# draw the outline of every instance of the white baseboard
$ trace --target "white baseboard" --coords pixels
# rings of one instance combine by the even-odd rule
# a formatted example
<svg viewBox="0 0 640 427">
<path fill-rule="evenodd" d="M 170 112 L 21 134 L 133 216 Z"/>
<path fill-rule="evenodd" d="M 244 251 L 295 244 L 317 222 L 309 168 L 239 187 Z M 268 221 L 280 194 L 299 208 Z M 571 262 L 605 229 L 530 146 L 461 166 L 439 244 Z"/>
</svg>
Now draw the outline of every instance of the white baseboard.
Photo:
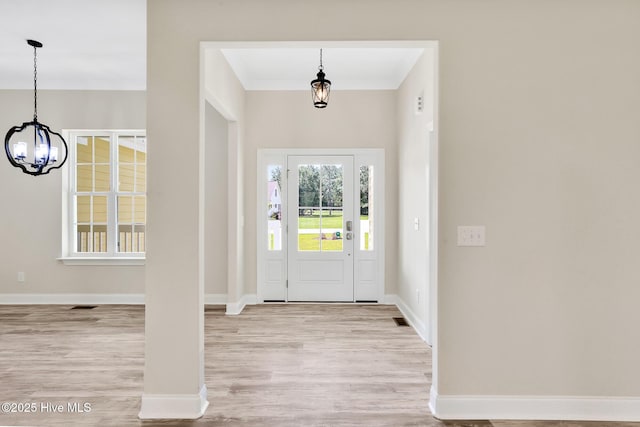
<svg viewBox="0 0 640 427">
<path fill-rule="evenodd" d="M 141 409 L 138 415 L 140 419 L 196 419 L 203 416 L 209 404 L 207 400 L 207 390 L 204 384 L 198 394 L 178 395 L 151 394 L 143 393 L 141 403 Z"/>
<path fill-rule="evenodd" d="M 429 406 L 435 417 L 441 419 L 449 419 L 468 420 L 473 419 L 510 420 L 557 420 L 634 422 L 640 421 L 640 397 L 610 397 L 542 396 L 439 396 L 432 387 Z"/>
<path fill-rule="evenodd" d="M 257 304 L 257 294 L 246 294 L 241 297 L 239 301 L 234 303 L 227 303 L 226 308 L 226 315 L 239 315 L 243 310 L 246 305 L 253 305 Z"/>
<path fill-rule="evenodd" d="M 116 304 L 137 305 L 144 304 L 144 294 L 42 294 L 21 293 L 15 294 L 4 294 L 0 293 L 0 305 L 24 305 L 49 304 L 72 305 L 101 305 Z M 214 305 L 225 305 L 227 302 L 227 294 L 205 294 L 205 304 Z"/>
<path fill-rule="evenodd" d="M 393 294 L 385 294 L 381 300 L 379 302 L 380 304 L 389 305 L 397 305 L 397 299 L 398 299 L 397 295 Z"/>
<path fill-rule="evenodd" d="M 227 304 L 227 294 L 205 294 L 205 304 L 210 305 L 223 305 Z"/>
<path fill-rule="evenodd" d="M 396 296 L 395 303 L 398 308 L 405 318 L 421 338 L 430 345 L 431 345 L 429 338 L 428 340 L 426 325 L 411 309 L 399 296 Z"/>
<path fill-rule="evenodd" d="M 93 305 L 116 304 L 131 304 L 135 305 L 144 304 L 144 294 L 77 294 L 73 293 L 47 294 L 33 294 L 29 293 L 7 294 L 0 293 L 0 305 L 17 304 L 15 305 L 32 304 L 50 304 L 73 305 Z"/>
<path fill-rule="evenodd" d="M 434 417 L 436 416 L 437 404 L 436 400 L 438 396 L 438 394 L 435 388 L 433 383 L 430 387 L 429 403 L 428 404 L 429 409 Z"/>
</svg>

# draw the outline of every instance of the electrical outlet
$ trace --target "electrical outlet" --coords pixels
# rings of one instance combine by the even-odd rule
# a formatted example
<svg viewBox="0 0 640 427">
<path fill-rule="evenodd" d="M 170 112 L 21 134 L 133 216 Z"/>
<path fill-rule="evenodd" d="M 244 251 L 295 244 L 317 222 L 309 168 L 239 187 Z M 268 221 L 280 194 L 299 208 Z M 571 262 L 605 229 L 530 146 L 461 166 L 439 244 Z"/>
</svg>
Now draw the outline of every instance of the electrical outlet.
<svg viewBox="0 0 640 427">
<path fill-rule="evenodd" d="M 25 282 L 26 278 L 25 273 L 23 272 L 18 272 L 17 278 L 18 282 L 22 283 Z"/>
<path fill-rule="evenodd" d="M 477 246 L 475 247 L 485 246 L 485 226 L 458 226 L 457 231 L 457 245 L 460 246 Z"/>
</svg>

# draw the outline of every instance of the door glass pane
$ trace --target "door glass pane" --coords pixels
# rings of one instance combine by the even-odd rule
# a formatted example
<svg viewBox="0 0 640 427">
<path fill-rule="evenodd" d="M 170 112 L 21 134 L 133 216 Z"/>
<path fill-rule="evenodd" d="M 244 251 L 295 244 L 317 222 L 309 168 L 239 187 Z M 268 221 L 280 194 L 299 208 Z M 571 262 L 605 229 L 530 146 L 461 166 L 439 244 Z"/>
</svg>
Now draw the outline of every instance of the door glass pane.
<svg viewBox="0 0 640 427">
<path fill-rule="evenodd" d="M 341 165 L 322 165 L 321 170 L 321 199 L 322 203 L 321 218 L 321 226 L 322 240 L 321 251 L 342 251 L 343 247 L 343 187 L 343 169 Z"/>
<path fill-rule="evenodd" d="M 320 167 L 316 165 L 299 165 L 298 171 L 299 185 L 299 198 L 298 203 L 299 209 L 312 209 L 320 206 Z"/>
<path fill-rule="evenodd" d="M 299 189 L 298 202 L 298 247 L 300 251 L 343 251 L 343 199 L 343 171 L 341 165 L 299 165 L 298 170 Z"/>
<path fill-rule="evenodd" d="M 373 166 L 360 166 L 360 234 L 359 238 L 360 246 L 360 250 L 365 251 L 372 251 L 374 248 L 374 213 L 373 206 L 374 198 L 373 183 L 374 177 L 373 170 Z"/>
<path fill-rule="evenodd" d="M 302 208 L 298 207 L 298 241 L 299 251 L 320 251 L 321 247 L 321 237 L 319 224 L 320 218 L 320 212 L 318 208 L 303 207 Z"/>
<path fill-rule="evenodd" d="M 299 185 L 298 192 L 298 247 L 299 251 L 320 251 L 320 223 L 321 219 L 320 212 L 320 167 L 316 165 L 298 165 L 298 181 Z"/>
<path fill-rule="evenodd" d="M 267 169 L 267 217 L 268 227 L 267 242 L 269 251 L 278 251 L 282 250 L 282 206 L 281 181 L 282 165 L 269 165 Z"/>
</svg>

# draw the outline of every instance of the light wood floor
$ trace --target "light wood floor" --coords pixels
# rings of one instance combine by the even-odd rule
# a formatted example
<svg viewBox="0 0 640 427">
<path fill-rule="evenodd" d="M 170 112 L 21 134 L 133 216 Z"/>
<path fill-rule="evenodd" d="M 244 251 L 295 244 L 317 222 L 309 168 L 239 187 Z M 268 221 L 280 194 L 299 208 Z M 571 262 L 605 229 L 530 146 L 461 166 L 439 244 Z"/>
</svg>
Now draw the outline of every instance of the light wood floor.
<svg viewBox="0 0 640 427">
<path fill-rule="evenodd" d="M 91 310 L 71 310 L 69 306 L 0 306 L 0 402 L 37 403 L 37 413 L 0 414 L 0 425 L 85 426 L 415 426 L 514 427 L 640 426 L 632 423 L 512 422 L 506 421 L 442 422 L 431 417 L 427 407 L 431 375 L 431 351 L 409 327 L 397 327 L 392 318 L 401 314 L 392 306 L 306 305 L 263 305 L 247 307 L 240 316 L 225 316 L 222 308 L 206 307 L 206 360 L 205 373 L 210 405 L 204 417 L 194 421 L 139 421 L 137 417 L 143 385 L 144 308 L 140 306 L 100 306 Z M 92 411 L 83 413 L 66 413 L 67 402 L 89 403 Z M 49 403 L 65 406 L 65 413 L 44 412 L 40 405 Z"/>
</svg>

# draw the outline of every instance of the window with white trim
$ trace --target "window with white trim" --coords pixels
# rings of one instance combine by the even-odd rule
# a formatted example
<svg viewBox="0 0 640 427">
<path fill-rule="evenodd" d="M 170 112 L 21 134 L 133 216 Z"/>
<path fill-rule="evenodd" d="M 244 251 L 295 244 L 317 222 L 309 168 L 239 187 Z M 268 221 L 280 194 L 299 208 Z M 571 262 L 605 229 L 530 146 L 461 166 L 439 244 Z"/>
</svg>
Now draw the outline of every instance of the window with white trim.
<svg viewBox="0 0 640 427">
<path fill-rule="evenodd" d="M 69 131 L 70 150 L 68 202 L 67 247 L 68 257 L 143 258 L 145 249 L 146 215 L 146 151 L 147 143 L 145 131 Z"/>
</svg>

